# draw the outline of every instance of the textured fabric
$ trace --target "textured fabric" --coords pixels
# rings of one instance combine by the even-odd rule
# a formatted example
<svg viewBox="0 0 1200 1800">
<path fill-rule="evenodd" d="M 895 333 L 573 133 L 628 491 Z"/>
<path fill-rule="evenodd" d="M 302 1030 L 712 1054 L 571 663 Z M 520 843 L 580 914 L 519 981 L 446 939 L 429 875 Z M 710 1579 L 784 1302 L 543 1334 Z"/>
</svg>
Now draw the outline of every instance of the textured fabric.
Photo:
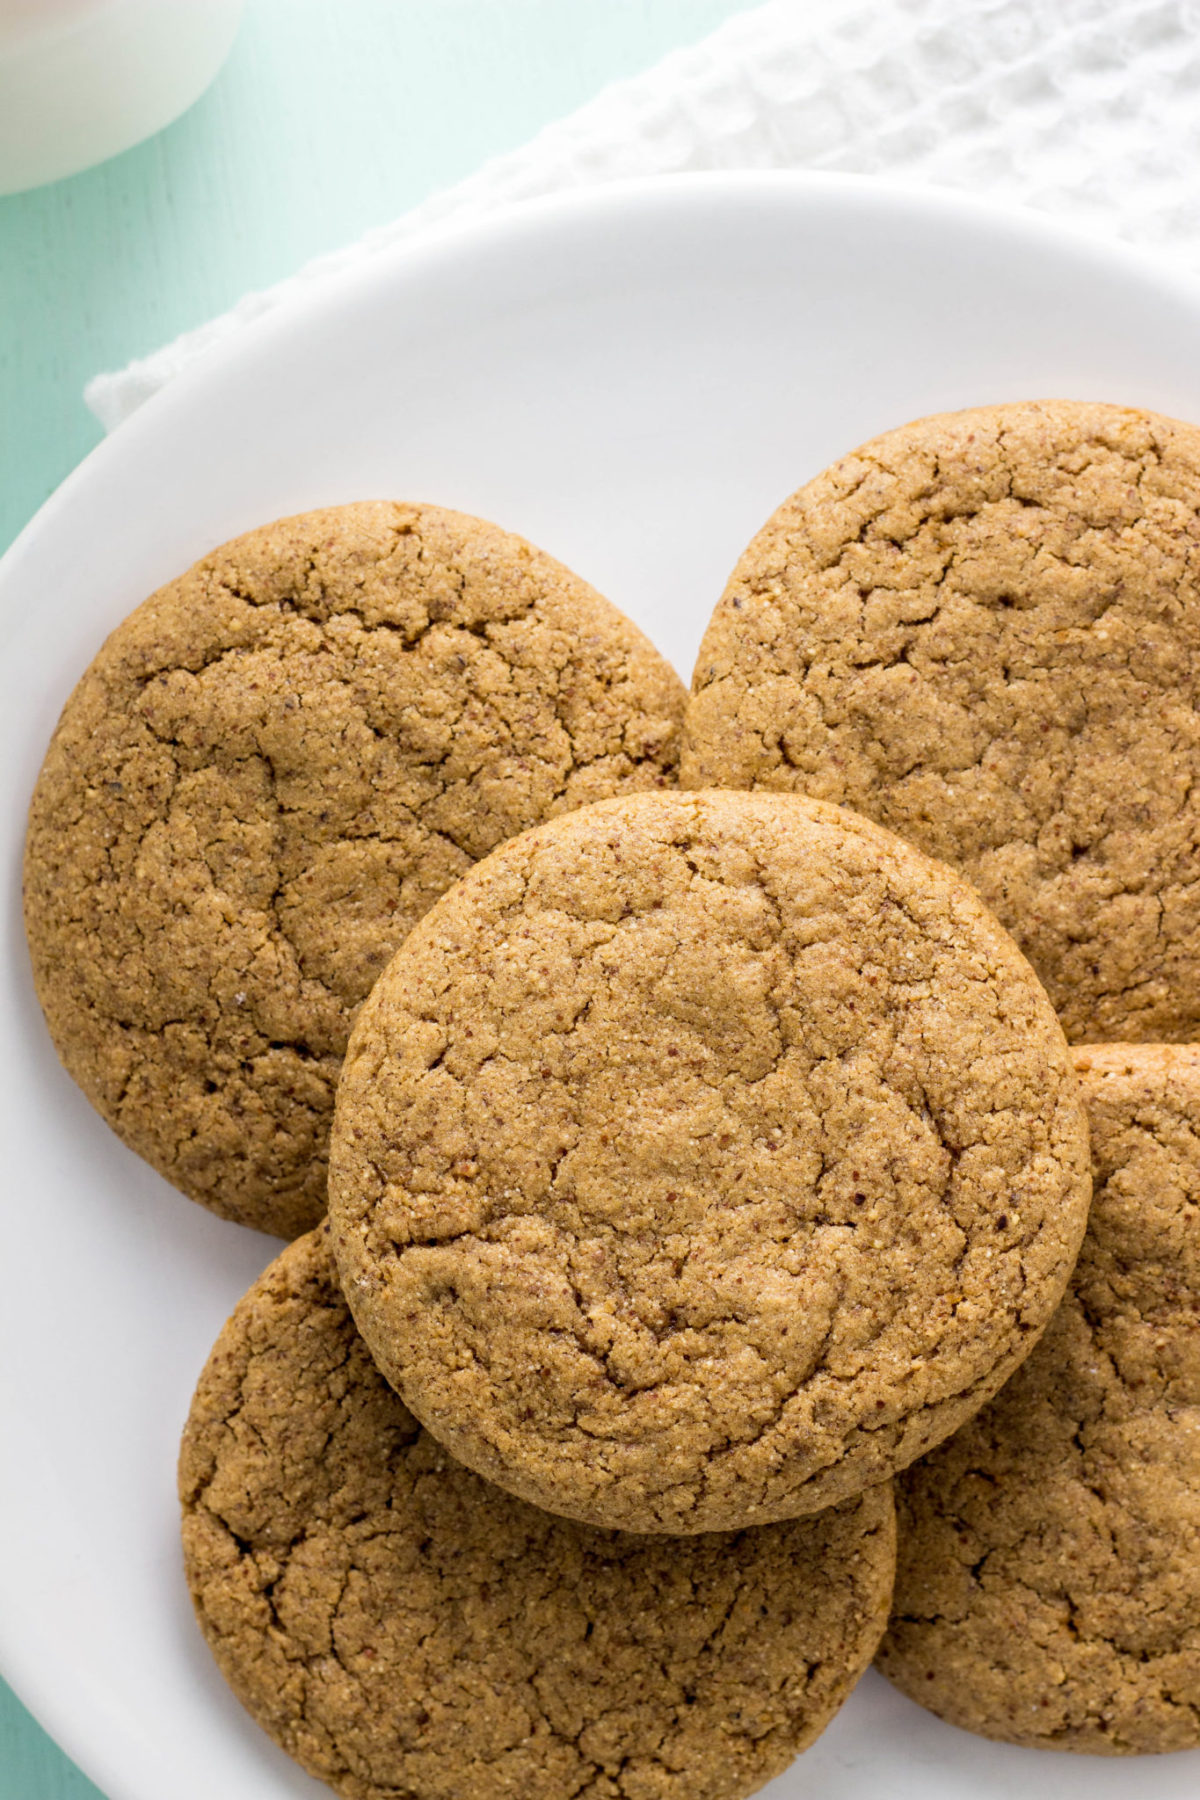
<svg viewBox="0 0 1200 1800">
<path fill-rule="evenodd" d="M 733 19 L 696 47 L 674 53 L 637 78 L 613 85 L 580 110 L 392 223 L 263 292 L 247 295 L 233 310 L 117 373 L 97 376 L 87 387 L 87 403 L 109 430 L 191 361 L 296 292 L 327 282 L 436 223 L 473 218 L 503 204 L 600 181 L 717 168 L 808 168 L 905 175 L 1031 206 L 1167 251 L 1200 268 L 1200 0 L 774 0 Z"/>
</svg>

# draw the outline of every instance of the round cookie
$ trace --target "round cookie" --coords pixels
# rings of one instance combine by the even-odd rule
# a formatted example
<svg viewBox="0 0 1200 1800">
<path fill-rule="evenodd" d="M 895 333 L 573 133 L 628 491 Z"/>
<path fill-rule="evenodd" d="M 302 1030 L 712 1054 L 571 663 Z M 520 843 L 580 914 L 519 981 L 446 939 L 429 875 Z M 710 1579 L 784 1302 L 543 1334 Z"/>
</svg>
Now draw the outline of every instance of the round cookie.
<svg viewBox="0 0 1200 1800">
<path fill-rule="evenodd" d="M 818 1517 L 761 1531 L 676 1542 L 596 1531 L 554 1518 L 486 1485 L 425 1434 L 377 1372 L 344 1304 L 323 1228 L 287 1248 L 234 1311 L 200 1380 L 183 1440 L 180 1474 L 186 1570 L 199 1621 L 223 1674 L 254 1717 L 294 1758 L 352 1800 L 492 1800 L 501 1793 L 552 1800 L 568 1795 L 656 1800 L 724 1800 L 756 1791 L 820 1733 L 863 1671 L 885 1625 L 895 1560 L 891 1485 L 876 1488 Z"/>
<path fill-rule="evenodd" d="M 678 1534 L 759 1524 L 817 1510 L 892 1474 L 965 1420 L 1025 1356 L 1060 1298 L 1084 1228 L 1089 1189 L 1085 1124 L 1063 1035 L 1029 966 L 963 881 L 863 819 L 801 797 L 718 793 L 641 795 L 580 810 L 505 844 L 439 902 L 396 955 L 359 1016 L 339 1092 L 330 1161 L 330 1217 L 345 1293 L 375 1357 L 414 1413 L 460 1460 L 539 1506 L 603 1526 Z"/>
<path fill-rule="evenodd" d="M 1153 414 L 1101 404 L 1056 401 L 995 406 L 919 420 L 865 444 L 785 501 L 744 553 L 700 645 L 686 725 L 680 784 L 799 790 L 861 811 L 967 875 L 1031 960 L 1073 1041 L 1188 1039 L 1200 1034 L 1200 430 Z"/>
<path fill-rule="evenodd" d="M 596 798 L 673 781 L 683 694 L 675 674 L 631 622 L 558 562 L 493 524 L 432 507 L 379 502 L 348 505 L 283 520 L 222 546 L 140 606 L 113 632 L 66 704 L 33 795 L 26 852 L 26 923 L 39 997 L 63 1063 L 118 1135 L 187 1195 L 229 1218 L 289 1237 L 311 1226 L 324 1212 L 327 1139 L 336 1082 L 352 1018 L 389 955 L 434 899 L 496 843 L 550 815 Z"/>
<path fill-rule="evenodd" d="M 1095 1194 L 1088 1231 L 1068 1294 L 1034 1354 L 987 1409 L 897 1484 L 900 1550 L 894 1613 L 878 1664 L 904 1692 L 950 1722 L 987 1736 L 1039 1748 L 1118 1754 L 1200 1748 L 1200 1048 L 1115 1045 L 1076 1053 L 1092 1132 Z"/>
</svg>

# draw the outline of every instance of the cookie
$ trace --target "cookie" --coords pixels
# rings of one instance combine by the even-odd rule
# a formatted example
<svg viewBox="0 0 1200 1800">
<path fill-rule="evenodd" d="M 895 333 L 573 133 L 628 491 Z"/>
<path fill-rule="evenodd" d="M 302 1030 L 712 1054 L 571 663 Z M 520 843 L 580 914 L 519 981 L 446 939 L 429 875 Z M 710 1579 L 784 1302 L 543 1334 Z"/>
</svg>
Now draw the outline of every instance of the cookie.
<svg viewBox="0 0 1200 1800">
<path fill-rule="evenodd" d="M 368 502 L 288 518 L 224 545 L 143 604 L 111 635 L 66 705 L 33 795 L 26 854 L 26 922 L 38 993 L 63 1064 L 120 1137 L 186 1194 L 228 1218 L 292 1237 L 324 1212 L 327 1137 L 338 1073 L 354 1013 L 392 951 L 439 893 L 503 839 L 559 811 L 608 795 L 673 782 L 683 695 L 675 674 L 631 622 L 558 562 L 494 525 L 433 507 Z"/>
<path fill-rule="evenodd" d="M 742 556 L 699 650 L 686 726 L 680 783 L 800 791 L 859 810 L 967 875 L 1031 960 L 1074 1042 L 1200 1038 L 1200 430 L 1150 413 L 1087 402 L 1001 405 L 921 420 L 884 435 L 844 458 L 785 502 Z"/>
<path fill-rule="evenodd" d="M 198 1619 L 222 1672 L 251 1714 L 294 1758 L 352 1800 L 492 1800 L 501 1793 L 551 1800 L 568 1795 L 656 1800 L 721 1800 L 754 1792 L 818 1735 L 864 1670 L 886 1622 L 894 1563 L 893 1504 L 886 1484 L 815 1518 L 760 1531 L 675 1542 L 597 1531 L 549 1516 L 493 1488 L 454 1462 L 412 1417 L 375 1369 L 342 1299 L 323 1227 L 286 1249 L 239 1305 L 208 1362 L 190 1412 L 180 1464 L 185 1562 Z"/>
<path fill-rule="evenodd" d="M 965 883 L 865 820 L 801 797 L 715 793 L 630 796 L 560 818 L 502 846 L 434 907 L 393 960 L 358 1018 L 339 1093 L 330 1164 L 330 1216 L 345 1292 L 377 1361 L 416 1415 L 462 1461 L 536 1505 L 601 1526 L 682 1534 L 760 1524 L 817 1510 L 886 1477 L 961 1424 L 1027 1352 L 1060 1298 L 1084 1227 L 1089 1188 L 1085 1125 L 1064 1037 L 1030 968 Z"/>
<path fill-rule="evenodd" d="M 878 1664 L 901 1689 L 943 1718 L 986 1736 L 1040 1748 L 1119 1754 L 1200 1748 L 1200 1047 L 1114 1045 L 1076 1053 L 1092 1132 L 1095 1195 L 1087 1234 L 1070 1289 L 1037 1350 L 987 1409 L 897 1484 L 900 1547 L 895 1609 Z"/>
</svg>

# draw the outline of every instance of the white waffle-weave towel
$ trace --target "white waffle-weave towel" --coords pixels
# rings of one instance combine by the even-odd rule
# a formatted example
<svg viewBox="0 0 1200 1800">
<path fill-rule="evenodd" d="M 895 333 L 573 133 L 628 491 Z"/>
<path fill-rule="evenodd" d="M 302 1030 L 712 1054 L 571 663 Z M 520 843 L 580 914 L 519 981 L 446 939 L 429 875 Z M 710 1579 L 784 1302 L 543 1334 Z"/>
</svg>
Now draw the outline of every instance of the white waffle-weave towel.
<svg viewBox="0 0 1200 1800">
<path fill-rule="evenodd" d="M 109 430 L 190 363 L 299 290 L 330 281 L 433 224 L 475 217 L 497 206 L 579 185 L 641 175 L 736 167 L 788 167 L 902 174 L 1040 208 L 1173 254 L 1200 268 L 1200 0 L 775 0 L 735 17 L 696 47 L 672 54 L 643 75 L 611 86 L 583 108 L 392 223 L 267 290 L 248 295 L 227 313 L 123 370 L 94 377 L 84 398 Z"/>
</svg>

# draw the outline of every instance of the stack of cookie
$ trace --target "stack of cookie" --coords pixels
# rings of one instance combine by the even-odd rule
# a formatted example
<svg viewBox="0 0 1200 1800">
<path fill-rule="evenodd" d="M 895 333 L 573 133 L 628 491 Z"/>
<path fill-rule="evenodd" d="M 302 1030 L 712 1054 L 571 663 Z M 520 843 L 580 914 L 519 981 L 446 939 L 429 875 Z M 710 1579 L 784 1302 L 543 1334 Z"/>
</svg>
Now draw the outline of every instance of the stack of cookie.
<svg viewBox="0 0 1200 1800">
<path fill-rule="evenodd" d="M 880 1664 L 905 1691 L 956 1723 L 1017 1743 L 1107 1753 L 1200 1746 L 1200 1087 L 1194 1040 L 1200 1031 L 1200 431 L 1167 419 L 1112 406 L 1051 403 L 990 408 L 916 422 L 862 447 L 787 500 L 746 551 L 710 624 L 697 660 L 682 780 L 815 795 L 859 810 L 964 873 L 1033 963 L 1072 1042 L 1109 1048 L 1076 1052 L 1092 1134 L 1096 1202 L 1071 1294 L 1041 1347 L 997 1402 L 900 1483 L 900 1570 L 895 1614 Z"/>
<path fill-rule="evenodd" d="M 1195 1053 L 1200 743 L 1200 433 L 1142 413 L 1067 404 L 1003 407 L 922 422 L 864 447 L 789 500 L 745 553 L 703 641 L 691 700 L 637 629 L 561 565 L 495 527 L 431 508 L 362 504 L 285 521 L 224 547 L 137 610 L 111 638 L 69 701 L 34 795 L 26 865 L 27 919 L 39 993 L 63 1061 L 119 1134 L 185 1192 L 232 1219 L 296 1239 L 240 1303 L 200 1379 L 180 1459 L 186 1565 L 201 1628 L 242 1702 L 304 1766 L 350 1797 L 734 1800 L 776 1774 L 821 1731 L 874 1654 L 897 1684 L 960 1725 L 1019 1742 L 1123 1752 L 1200 1744 L 1200 1467 L 1196 1466 L 1200 1054 Z"/>
</svg>

